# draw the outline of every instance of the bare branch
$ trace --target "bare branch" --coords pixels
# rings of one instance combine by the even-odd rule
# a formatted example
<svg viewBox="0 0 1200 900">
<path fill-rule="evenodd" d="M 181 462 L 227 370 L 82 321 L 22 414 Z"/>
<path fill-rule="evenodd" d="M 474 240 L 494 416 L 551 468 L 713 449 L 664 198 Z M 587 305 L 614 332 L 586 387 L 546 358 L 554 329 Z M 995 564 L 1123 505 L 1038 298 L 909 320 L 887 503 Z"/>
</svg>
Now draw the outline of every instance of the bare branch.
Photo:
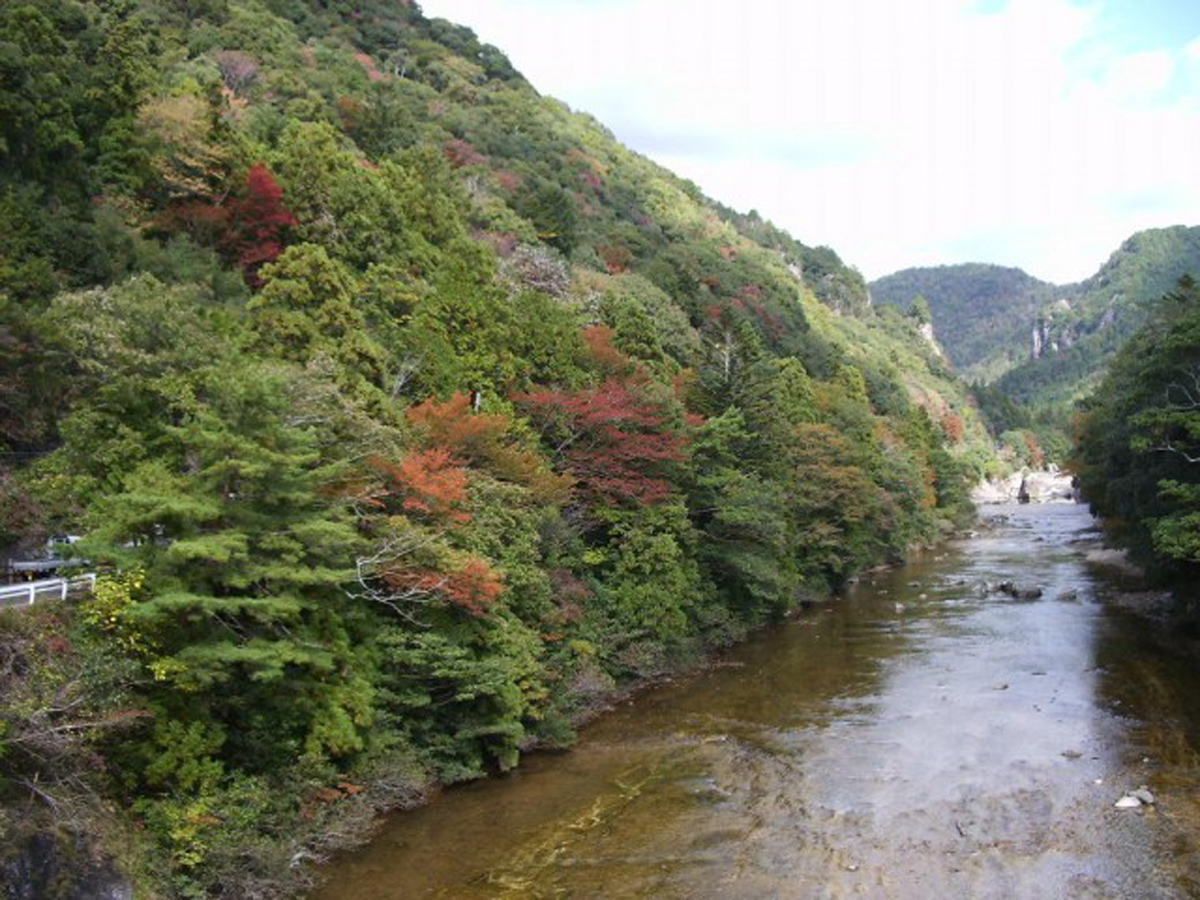
<svg viewBox="0 0 1200 900">
<path fill-rule="evenodd" d="M 1190 464 L 1200 463 L 1200 455 L 1193 455 L 1183 448 L 1175 445 L 1168 436 L 1159 444 L 1149 448 L 1152 452 L 1168 452 L 1180 456 Z"/>
<path fill-rule="evenodd" d="M 1163 392 L 1168 406 L 1172 409 L 1180 411 L 1188 411 L 1200 409 L 1200 363 L 1178 367 L 1187 382 L 1176 381 L 1169 384 Z"/>
<path fill-rule="evenodd" d="M 447 581 L 446 577 L 401 589 L 385 584 L 383 578 L 384 573 L 401 567 L 418 551 L 428 546 L 441 536 L 436 533 L 422 535 L 408 535 L 387 540 L 372 555 L 357 557 L 356 562 L 356 587 L 346 592 L 351 599 L 364 599 L 384 605 L 413 625 L 422 625 L 415 616 L 414 608 L 426 605 L 436 598 Z"/>
<path fill-rule="evenodd" d="M 424 360 L 424 355 L 417 356 L 407 356 L 397 364 L 391 392 L 391 399 L 397 399 L 413 376 L 420 370 Z"/>
</svg>

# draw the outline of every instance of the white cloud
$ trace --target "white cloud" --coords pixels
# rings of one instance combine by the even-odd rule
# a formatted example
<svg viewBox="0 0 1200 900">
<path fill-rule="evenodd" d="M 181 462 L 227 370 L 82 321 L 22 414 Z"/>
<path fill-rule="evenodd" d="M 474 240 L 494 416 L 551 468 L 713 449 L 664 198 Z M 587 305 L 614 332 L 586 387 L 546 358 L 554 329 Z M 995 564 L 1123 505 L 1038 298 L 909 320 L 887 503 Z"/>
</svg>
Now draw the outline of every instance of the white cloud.
<svg viewBox="0 0 1200 900">
<path fill-rule="evenodd" d="M 1116 59 L 1109 68 L 1106 79 L 1106 92 L 1111 96 L 1123 99 L 1143 98 L 1165 90 L 1169 85 L 1176 66 L 1175 59 L 1170 51 L 1163 49 L 1132 54 Z"/>
<path fill-rule="evenodd" d="M 1097 7 L 1080 8 L 1065 0 L 1012 0 L 1002 11 L 983 15 L 961 0 L 879 3 L 875 0 L 745 0 L 734 7 L 725 0 L 626 0 L 604 3 L 575 0 L 425 0 L 426 13 L 462 22 L 505 50 L 539 89 L 595 114 L 621 137 L 732 206 L 757 209 L 807 242 L 828 244 L 872 278 L 904 266 L 978 259 L 1022 266 L 1040 277 L 1066 281 L 1087 276 L 1127 234 L 1141 227 L 1200 221 L 1200 181 L 1192 176 L 1200 144 L 1200 105 L 1195 94 L 1165 94 L 1185 57 L 1200 58 L 1200 43 L 1123 55 L 1112 51 L 1097 38 Z"/>
</svg>

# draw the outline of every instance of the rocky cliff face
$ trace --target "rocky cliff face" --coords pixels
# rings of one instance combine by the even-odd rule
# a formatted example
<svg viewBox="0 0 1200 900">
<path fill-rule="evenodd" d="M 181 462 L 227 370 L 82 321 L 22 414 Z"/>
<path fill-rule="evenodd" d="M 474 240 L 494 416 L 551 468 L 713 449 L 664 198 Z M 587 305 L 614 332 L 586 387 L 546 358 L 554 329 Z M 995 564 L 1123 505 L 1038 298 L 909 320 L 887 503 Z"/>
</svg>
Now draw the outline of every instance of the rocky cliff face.
<svg viewBox="0 0 1200 900">
<path fill-rule="evenodd" d="M 1090 321 L 1082 320 L 1074 314 L 1071 302 L 1065 298 L 1060 299 L 1035 320 L 1032 330 L 1031 360 L 1039 360 L 1070 348 L 1087 335 L 1110 328 L 1118 321 L 1119 307 L 1124 297 L 1118 293 L 1113 295 L 1110 306 L 1101 316 Z"/>
<path fill-rule="evenodd" d="M 919 332 L 938 357 L 945 359 L 945 354 L 937 340 L 934 331 L 931 321 L 919 325 Z"/>
<path fill-rule="evenodd" d="M 1012 503 L 1040 503 L 1075 502 L 1078 498 L 1072 477 L 1058 470 L 1056 466 L 1051 465 L 1047 470 L 1018 472 L 1001 481 L 983 481 L 972 490 L 971 499 L 977 505 Z"/>
<path fill-rule="evenodd" d="M 0 895 L 7 900 L 133 900 L 133 888 L 121 875 L 110 860 L 96 855 L 85 839 L 77 835 L 66 835 L 41 831 L 6 849 L 0 863 Z"/>
</svg>

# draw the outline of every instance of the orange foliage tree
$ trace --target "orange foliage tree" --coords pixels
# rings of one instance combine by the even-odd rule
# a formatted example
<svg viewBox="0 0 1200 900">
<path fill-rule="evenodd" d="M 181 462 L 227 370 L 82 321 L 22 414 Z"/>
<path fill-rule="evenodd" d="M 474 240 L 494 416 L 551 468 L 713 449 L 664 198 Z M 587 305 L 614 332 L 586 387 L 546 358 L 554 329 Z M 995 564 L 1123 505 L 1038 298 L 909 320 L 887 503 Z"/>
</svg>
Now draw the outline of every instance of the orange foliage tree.
<svg viewBox="0 0 1200 900">
<path fill-rule="evenodd" d="M 570 489 L 570 480 L 554 474 L 535 449 L 521 446 L 510 438 L 511 422 L 507 416 L 498 414 L 472 413 L 469 395 L 459 392 L 443 403 L 431 398 L 409 409 L 406 415 L 428 444 L 445 448 L 467 464 L 483 468 L 498 479 L 528 487 L 536 500 L 552 503 L 565 501 Z"/>
<path fill-rule="evenodd" d="M 398 465 L 378 456 L 371 456 L 368 461 L 372 469 L 384 478 L 386 495 L 399 496 L 403 511 L 418 513 L 437 523 L 461 524 L 470 520 L 470 515 L 464 508 L 467 498 L 467 473 L 445 446 L 431 449 L 411 451 Z"/>
<path fill-rule="evenodd" d="M 449 571 L 439 571 L 428 568 L 409 568 L 398 566 L 387 569 L 382 573 L 382 579 L 398 595 L 408 597 L 440 596 L 454 606 L 476 616 L 484 616 L 502 595 L 505 589 L 503 578 L 493 570 L 487 561 L 479 557 L 470 557 L 465 562 Z"/>
<path fill-rule="evenodd" d="M 962 439 L 964 431 L 964 423 L 962 418 L 954 412 L 947 412 L 942 421 L 943 430 L 948 440 L 954 444 L 958 444 Z"/>
</svg>

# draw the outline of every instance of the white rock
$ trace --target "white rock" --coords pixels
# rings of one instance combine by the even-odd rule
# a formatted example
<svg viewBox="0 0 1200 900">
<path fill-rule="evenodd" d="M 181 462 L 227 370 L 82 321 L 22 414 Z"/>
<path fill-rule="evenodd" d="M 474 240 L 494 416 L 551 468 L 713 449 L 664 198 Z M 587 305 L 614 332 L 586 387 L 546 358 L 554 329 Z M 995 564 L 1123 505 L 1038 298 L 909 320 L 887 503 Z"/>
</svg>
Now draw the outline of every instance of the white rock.
<svg viewBox="0 0 1200 900">
<path fill-rule="evenodd" d="M 1119 799 L 1114 805 L 1116 809 L 1130 809 L 1139 808 L 1142 804 L 1141 800 L 1134 796 L 1127 794 Z"/>
</svg>

